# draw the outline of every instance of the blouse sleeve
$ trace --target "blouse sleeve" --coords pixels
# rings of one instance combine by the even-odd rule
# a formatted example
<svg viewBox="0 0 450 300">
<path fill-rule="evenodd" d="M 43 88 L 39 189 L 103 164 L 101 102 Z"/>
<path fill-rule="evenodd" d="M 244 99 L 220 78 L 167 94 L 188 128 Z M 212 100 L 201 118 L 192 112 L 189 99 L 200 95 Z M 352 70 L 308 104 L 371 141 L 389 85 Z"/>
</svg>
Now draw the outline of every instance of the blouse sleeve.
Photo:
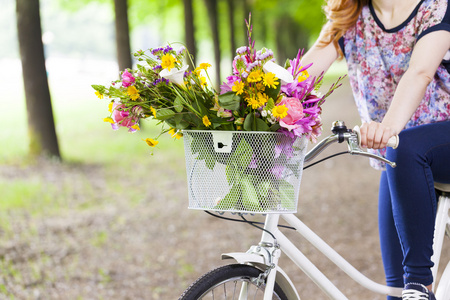
<svg viewBox="0 0 450 300">
<path fill-rule="evenodd" d="M 419 24 L 418 29 L 418 35 L 417 40 L 418 40 L 427 34 L 432 32 L 441 30 L 450 31 L 450 10 L 448 4 L 448 0 L 436 0 L 434 1 L 425 1 L 424 6 L 419 10 L 416 21 Z"/>
</svg>

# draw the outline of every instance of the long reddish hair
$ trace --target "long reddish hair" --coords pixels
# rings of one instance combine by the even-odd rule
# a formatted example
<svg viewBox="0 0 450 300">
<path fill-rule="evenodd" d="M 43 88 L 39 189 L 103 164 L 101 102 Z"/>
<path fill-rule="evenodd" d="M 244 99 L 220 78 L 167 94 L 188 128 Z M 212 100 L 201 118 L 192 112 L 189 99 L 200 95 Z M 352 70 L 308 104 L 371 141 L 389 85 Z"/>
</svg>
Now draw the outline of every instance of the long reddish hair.
<svg viewBox="0 0 450 300">
<path fill-rule="evenodd" d="M 355 24 L 360 14 L 363 7 L 369 3 L 369 0 L 328 0 L 326 5 L 324 7 L 324 11 L 326 16 L 329 21 L 326 25 L 318 45 L 324 47 L 332 42 L 338 51 L 340 57 L 342 57 L 342 53 L 338 43 L 339 39 L 343 36 L 346 31 Z"/>
</svg>

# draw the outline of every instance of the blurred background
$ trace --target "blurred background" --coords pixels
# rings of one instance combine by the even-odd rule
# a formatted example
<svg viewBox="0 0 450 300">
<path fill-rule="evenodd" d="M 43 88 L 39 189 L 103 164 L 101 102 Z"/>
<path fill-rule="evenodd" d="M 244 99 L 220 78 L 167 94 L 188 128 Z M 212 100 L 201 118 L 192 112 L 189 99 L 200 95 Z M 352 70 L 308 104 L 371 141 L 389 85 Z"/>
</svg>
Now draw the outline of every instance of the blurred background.
<svg viewBox="0 0 450 300">
<path fill-rule="evenodd" d="M 4 108 L 0 123 L 0 299 L 176 299 L 191 282 L 210 269 L 225 263 L 219 260 L 221 252 L 246 251 L 250 245 L 258 242 L 260 232 L 256 229 L 211 218 L 204 213 L 187 209 L 186 177 L 182 142 L 162 137 L 153 154 L 142 139 L 156 136 L 159 132 L 151 121 L 144 121 L 139 132 L 130 135 L 124 130 L 114 131 L 102 119 L 107 116 L 108 100 L 95 97 L 91 84 L 107 85 L 119 77 L 119 70 L 135 66 L 131 52 L 178 42 L 186 45 L 198 63 L 209 62 L 213 67 L 212 81 L 217 84 L 230 73 L 235 49 L 246 44 L 245 20 L 251 11 L 256 49 L 266 47 L 273 50 L 279 63 L 294 57 L 299 49 L 308 49 L 316 38 L 324 21 L 321 0 L 114 0 L 95 1 L 81 0 L 0 0 L 0 105 Z M 378 172 L 371 169 L 364 158 L 341 157 L 304 172 L 298 215 L 352 263 L 373 279 L 384 282 L 378 246 L 376 200 Z M 329 99 L 323 113 L 325 136 L 333 120 L 344 119 L 351 128 L 359 122 L 347 80 Z M 384 299 L 358 287 L 306 243 L 298 239 L 299 247 L 353 299 Z M 324 295 L 292 264 L 283 262 L 303 299 L 326 299 Z M 338 77 L 346 73 L 345 63 L 335 63 L 326 75 L 324 90 Z"/>
</svg>

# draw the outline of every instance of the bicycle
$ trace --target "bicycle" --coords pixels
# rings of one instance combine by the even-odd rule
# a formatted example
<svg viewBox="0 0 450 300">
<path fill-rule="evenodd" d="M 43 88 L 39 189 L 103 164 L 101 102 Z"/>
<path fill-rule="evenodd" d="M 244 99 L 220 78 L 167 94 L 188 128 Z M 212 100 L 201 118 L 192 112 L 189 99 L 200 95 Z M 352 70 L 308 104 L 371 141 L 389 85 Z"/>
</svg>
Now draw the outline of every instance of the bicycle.
<svg viewBox="0 0 450 300">
<path fill-rule="evenodd" d="M 292 213 L 273 213 L 266 214 L 260 242 L 256 245 L 251 246 L 247 252 L 222 254 L 222 259 L 233 259 L 238 263 L 223 266 L 215 269 L 202 276 L 184 291 L 179 300 L 216 299 L 277 299 L 282 300 L 301 299 L 289 276 L 278 266 L 278 260 L 283 252 L 331 299 L 348 299 L 279 229 L 279 218 L 283 218 L 288 224 L 313 245 L 352 279 L 365 288 L 380 294 L 401 297 L 402 289 L 390 287 L 375 282 L 365 276 L 340 255 Z M 348 153 L 378 159 L 394 167 L 396 162 L 391 162 L 384 158 L 361 150 L 358 127 L 348 130 L 343 121 L 335 121 L 332 127 L 332 134 L 322 140 L 306 154 L 304 162 L 309 162 L 315 158 L 326 148 L 332 144 L 347 142 L 348 148 Z M 432 259 L 435 264 L 432 270 L 435 279 L 437 274 L 445 235 L 450 236 L 450 184 L 435 183 L 436 189 L 441 191 L 437 214 L 433 249 L 434 253 Z M 438 284 L 434 283 L 433 288 L 437 300 L 450 300 L 450 262 L 448 262 Z M 395 148 L 399 137 L 395 137 L 387 145 Z M 256 223 L 248 221 L 241 213 L 241 219 L 250 223 Z M 326 158 L 309 165 L 308 167 L 327 159 Z M 215 215 L 224 219 L 231 219 L 219 215 Z"/>
</svg>

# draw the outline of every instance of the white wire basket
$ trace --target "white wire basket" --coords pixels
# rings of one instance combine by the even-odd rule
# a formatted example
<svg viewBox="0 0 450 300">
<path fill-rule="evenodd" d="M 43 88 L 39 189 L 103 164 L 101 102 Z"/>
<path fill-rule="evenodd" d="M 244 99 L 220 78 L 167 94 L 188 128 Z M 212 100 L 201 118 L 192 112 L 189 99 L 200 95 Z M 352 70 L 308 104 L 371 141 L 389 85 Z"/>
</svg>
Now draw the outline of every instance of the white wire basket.
<svg viewBox="0 0 450 300">
<path fill-rule="evenodd" d="M 236 212 L 241 213 L 296 213 L 304 159 L 306 153 L 307 139 L 303 137 L 294 139 L 281 133 L 233 131 L 215 131 L 183 130 L 189 199 L 189 209 Z"/>
</svg>

